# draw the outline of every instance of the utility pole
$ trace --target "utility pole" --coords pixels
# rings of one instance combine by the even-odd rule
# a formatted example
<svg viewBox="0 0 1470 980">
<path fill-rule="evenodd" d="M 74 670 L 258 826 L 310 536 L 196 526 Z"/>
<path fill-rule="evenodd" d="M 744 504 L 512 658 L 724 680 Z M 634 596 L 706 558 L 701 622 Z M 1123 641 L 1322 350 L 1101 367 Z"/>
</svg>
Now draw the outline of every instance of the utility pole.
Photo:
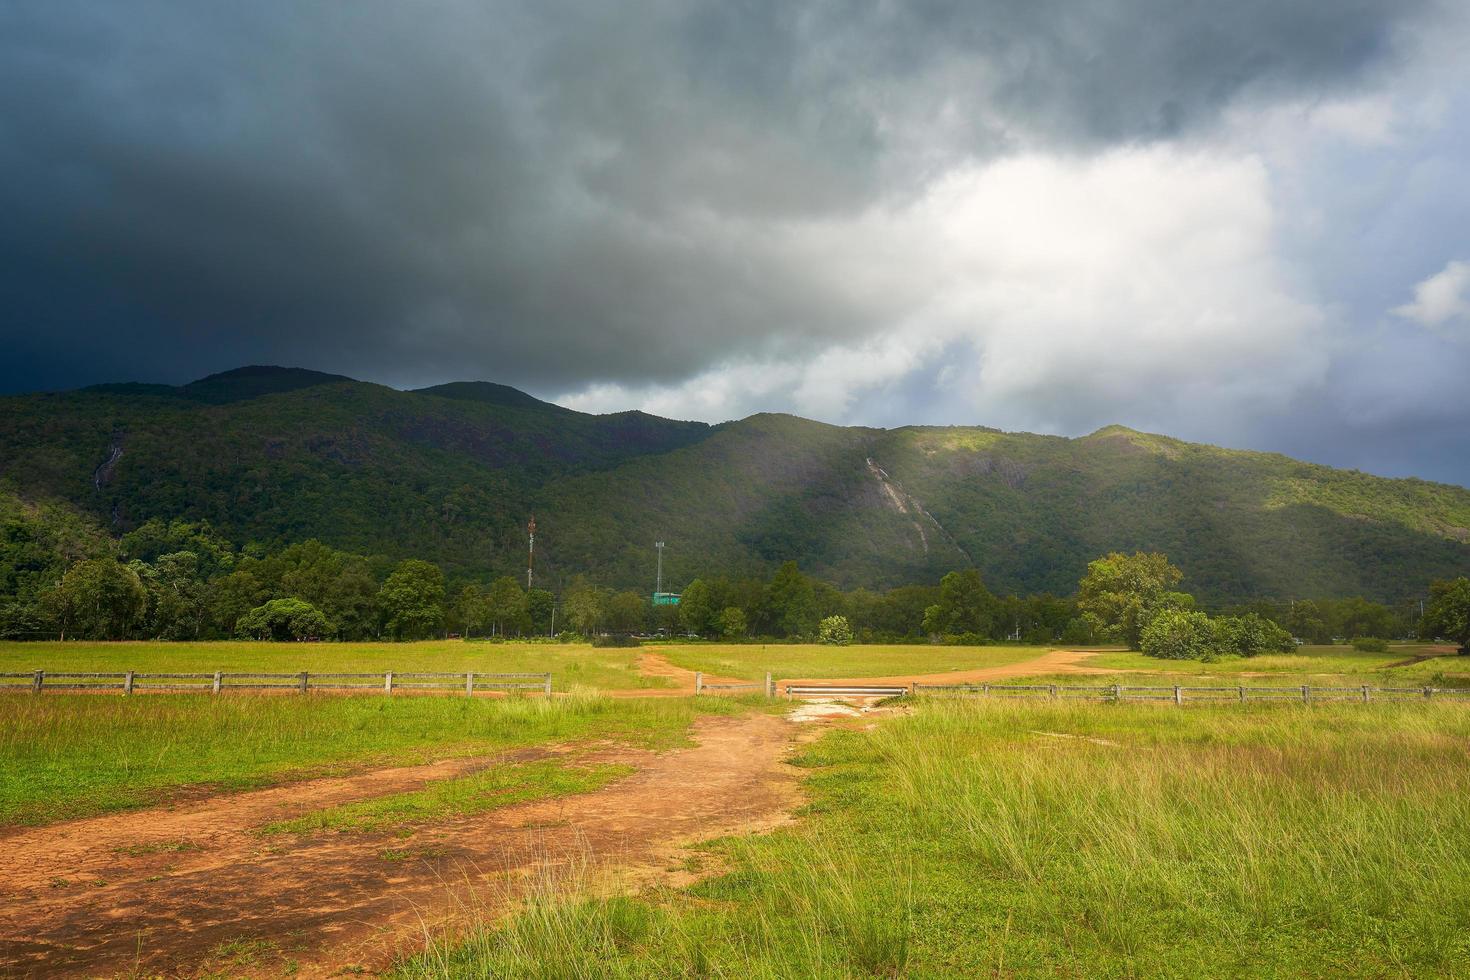
<svg viewBox="0 0 1470 980">
<path fill-rule="evenodd" d="M 534 515 L 532 515 L 527 525 L 528 535 L 528 556 L 527 579 L 527 590 L 528 592 L 532 589 L 534 558 L 534 538 L 536 527 Z"/>
<path fill-rule="evenodd" d="M 657 570 L 655 595 L 662 593 L 662 558 L 665 542 L 660 540 L 655 542 L 655 547 L 657 551 Z"/>
</svg>

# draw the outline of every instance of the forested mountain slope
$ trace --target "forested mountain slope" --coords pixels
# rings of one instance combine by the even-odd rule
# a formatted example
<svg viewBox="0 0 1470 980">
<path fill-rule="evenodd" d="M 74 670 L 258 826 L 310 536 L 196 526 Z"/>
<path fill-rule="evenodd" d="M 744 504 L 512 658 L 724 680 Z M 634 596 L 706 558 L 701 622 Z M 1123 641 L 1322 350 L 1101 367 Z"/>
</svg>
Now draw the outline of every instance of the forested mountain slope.
<svg viewBox="0 0 1470 980">
<path fill-rule="evenodd" d="M 64 505 L 115 535 L 154 517 L 206 520 L 235 543 L 270 547 L 314 537 L 356 553 L 430 558 L 456 578 L 524 569 L 524 523 L 534 510 L 538 521 L 538 566 L 547 584 L 584 572 L 608 585 L 651 585 L 653 539 L 667 540 L 665 580 L 675 586 L 696 575 L 764 572 L 788 557 L 837 585 L 878 587 L 934 579 L 945 571 L 974 564 L 997 590 L 1070 592 L 1088 560 L 1113 549 L 1162 549 L 1185 571 L 1190 589 L 1208 598 L 1362 594 L 1386 600 L 1421 594 L 1429 579 L 1470 572 L 1470 490 L 1415 480 L 1393 480 L 1303 463 L 1281 456 L 1221 449 L 1110 427 L 1078 440 L 975 428 L 848 429 L 775 414 L 715 426 L 666 420 L 635 411 L 598 417 L 547 404 L 503 384 L 459 383 L 406 392 L 317 372 L 250 367 L 183 386 L 121 385 L 0 399 L 0 478 L 26 507 Z"/>
</svg>

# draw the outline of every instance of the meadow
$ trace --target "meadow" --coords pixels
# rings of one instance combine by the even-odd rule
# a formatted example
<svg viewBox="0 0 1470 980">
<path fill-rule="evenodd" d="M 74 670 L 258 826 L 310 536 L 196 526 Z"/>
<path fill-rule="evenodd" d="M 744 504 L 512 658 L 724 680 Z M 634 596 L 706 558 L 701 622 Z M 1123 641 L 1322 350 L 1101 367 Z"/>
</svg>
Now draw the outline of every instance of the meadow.
<svg viewBox="0 0 1470 980">
<path fill-rule="evenodd" d="M 1171 706 L 925 700 L 869 731 L 833 730 L 802 753 L 810 801 L 797 825 L 770 834 L 709 844 L 702 859 L 716 875 L 689 888 L 567 896 L 568 881 L 551 879 L 522 912 L 467 937 L 445 938 L 398 968 L 399 980 L 446 977 L 921 976 L 1463 976 L 1470 967 L 1470 710 L 1445 705 Z"/>
<path fill-rule="evenodd" d="M 595 648 L 589 644 L 499 643 L 453 640 L 415 642 L 281 643 L 239 641 L 160 642 L 156 641 L 97 642 L 0 642 L 0 673 L 42 669 L 54 671 L 227 672 L 410 672 L 552 672 L 554 690 L 567 691 L 578 685 L 606 689 L 658 689 L 672 686 L 667 679 L 639 674 L 637 649 Z"/>
<path fill-rule="evenodd" d="M 472 699 L 444 697 L 317 696 L 308 697 L 165 695 L 138 697 L 55 694 L 0 694 L 0 827 L 41 823 L 166 802 L 181 795 L 235 790 L 390 765 L 404 765 L 572 740 L 615 739 L 657 748 L 680 744 L 697 714 L 744 710 L 739 704 L 722 699 L 611 699 L 577 695 L 549 700 L 536 698 Z"/>
</svg>

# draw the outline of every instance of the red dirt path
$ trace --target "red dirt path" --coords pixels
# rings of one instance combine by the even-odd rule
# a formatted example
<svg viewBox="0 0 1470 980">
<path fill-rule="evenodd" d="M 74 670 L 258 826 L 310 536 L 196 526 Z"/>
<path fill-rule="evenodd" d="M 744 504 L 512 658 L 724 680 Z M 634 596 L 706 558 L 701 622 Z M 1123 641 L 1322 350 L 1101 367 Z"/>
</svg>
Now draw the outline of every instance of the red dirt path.
<svg viewBox="0 0 1470 980">
<path fill-rule="evenodd" d="M 277 947 L 242 971 L 248 975 L 281 973 L 295 960 L 297 976 L 329 975 L 350 967 L 379 970 L 420 943 L 426 930 L 456 927 L 469 907 L 493 914 L 549 868 L 621 869 L 633 874 L 661 874 L 683 845 L 696 840 L 765 829 L 784 822 L 799 799 L 797 772 L 783 762 L 796 728 L 782 718 L 753 713 L 740 717 L 701 717 L 693 731 L 696 747 L 660 753 L 613 746 L 578 757 L 590 761 L 631 763 L 636 773 L 594 793 L 515 806 L 424 827 L 407 839 L 385 832 L 259 838 L 251 831 L 263 823 L 350 800 L 401 791 L 493 761 L 462 760 L 229 795 L 168 808 L 110 815 L 11 833 L 0 841 L 7 855 L 0 869 L 0 971 L 6 976 L 91 976 L 121 973 L 187 975 L 212 966 L 210 951 L 232 940 L 270 940 Z M 156 850 L 183 842 L 185 850 Z"/>
</svg>

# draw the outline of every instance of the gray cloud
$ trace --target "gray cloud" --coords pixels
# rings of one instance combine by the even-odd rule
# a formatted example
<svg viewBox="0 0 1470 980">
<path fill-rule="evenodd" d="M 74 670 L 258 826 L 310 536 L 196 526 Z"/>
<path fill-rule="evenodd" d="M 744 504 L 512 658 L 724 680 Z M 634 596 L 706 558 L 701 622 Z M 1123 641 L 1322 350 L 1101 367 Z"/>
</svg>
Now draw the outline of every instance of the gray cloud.
<svg viewBox="0 0 1470 980">
<path fill-rule="evenodd" d="M 905 213 L 954 170 L 1026 153 L 1082 157 L 1156 141 L 1208 140 L 1228 112 L 1354 91 L 1408 58 L 1406 39 L 1438 12 L 1428 0 L 1255 0 L 1232 4 L 1130 0 L 1011 2 L 492 3 L 212 4 L 147 0 L 118 6 L 48 0 L 8 5 L 0 14 L 0 289 L 8 300 L 1 329 L 11 351 L 0 385 L 11 390 L 124 378 L 180 380 L 247 361 L 295 363 L 404 385 L 483 376 L 555 393 L 603 383 L 670 386 L 741 361 L 798 361 L 891 334 L 912 318 L 930 284 L 880 247 L 835 258 L 848 227 Z"/>
</svg>

